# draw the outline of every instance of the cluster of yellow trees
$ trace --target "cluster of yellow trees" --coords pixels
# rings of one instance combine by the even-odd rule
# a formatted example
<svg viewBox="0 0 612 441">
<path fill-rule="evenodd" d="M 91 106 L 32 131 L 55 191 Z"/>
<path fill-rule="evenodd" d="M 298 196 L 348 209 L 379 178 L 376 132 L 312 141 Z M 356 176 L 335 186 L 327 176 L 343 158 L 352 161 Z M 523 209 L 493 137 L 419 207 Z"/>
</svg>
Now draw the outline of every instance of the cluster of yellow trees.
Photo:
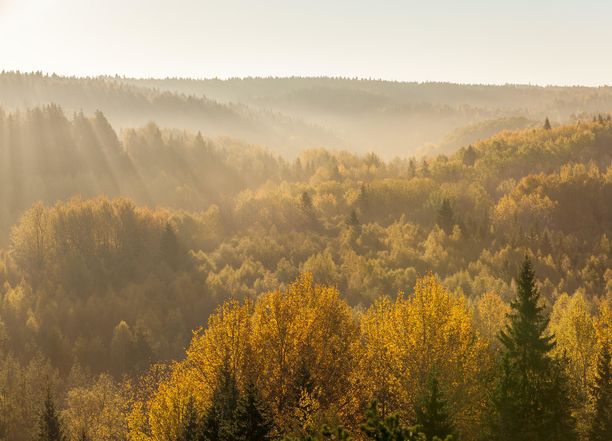
<svg viewBox="0 0 612 441">
<path fill-rule="evenodd" d="M 197 330 L 183 360 L 174 363 L 164 375 L 145 376 L 128 415 L 129 438 L 136 441 L 179 439 L 190 400 L 195 400 L 197 410 L 209 408 L 222 366 L 229 366 L 241 390 L 251 383 L 256 385 L 264 402 L 269 404 L 277 427 L 288 433 L 303 433 L 326 424 L 342 424 L 349 428 L 357 428 L 367 403 L 377 399 L 383 414 L 398 413 L 403 421 L 414 421 L 416 401 L 426 392 L 429 378 L 434 375 L 438 378 L 456 428 L 463 439 L 476 439 L 486 422 L 492 373 L 497 347 L 496 335 L 504 325 L 508 305 L 497 295 L 490 293 L 473 302 L 444 288 L 432 274 L 420 277 L 411 295 L 399 294 L 396 298 L 382 297 L 366 309 L 353 309 L 342 299 L 337 288 L 315 284 L 309 274 L 303 274 L 287 287 L 264 294 L 256 302 L 228 300 L 209 318 L 208 327 Z M 589 412 L 588 391 L 595 371 L 598 351 L 605 340 L 612 337 L 610 299 L 601 300 L 596 313 L 591 313 L 594 307 L 580 294 L 572 297 L 562 296 L 554 306 L 549 330 L 557 336 L 557 349 L 568 357 L 570 375 L 577 399 L 577 418 L 587 422 Z"/>
</svg>

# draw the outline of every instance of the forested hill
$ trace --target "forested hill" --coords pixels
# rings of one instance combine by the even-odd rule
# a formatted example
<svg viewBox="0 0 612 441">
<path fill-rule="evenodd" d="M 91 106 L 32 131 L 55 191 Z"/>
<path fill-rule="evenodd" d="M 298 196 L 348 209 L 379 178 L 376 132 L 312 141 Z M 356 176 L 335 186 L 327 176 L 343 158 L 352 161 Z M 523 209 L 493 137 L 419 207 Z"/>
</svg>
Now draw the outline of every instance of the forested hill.
<svg viewBox="0 0 612 441">
<path fill-rule="evenodd" d="M 592 324 L 607 318 L 612 290 L 612 121 L 605 115 L 555 127 L 545 126 L 503 133 L 435 158 L 385 161 L 373 153 L 364 155 L 318 149 L 304 151 L 292 162 L 263 150 L 229 141 L 207 139 L 198 133 L 161 129 L 153 123 L 117 134 L 102 112 L 66 117 L 59 106 L 0 113 L 0 201 L 4 224 L 0 268 L 0 387 L 4 394 L 1 425 L 24 441 L 35 435 L 37 410 L 44 400 L 44 385 L 50 385 L 67 399 L 62 404 L 77 431 L 81 401 L 107 395 L 107 422 L 119 433 L 126 433 L 124 406 L 167 402 L 165 393 L 153 394 L 153 387 L 179 393 L 182 364 L 176 365 L 170 378 L 164 368 L 152 369 L 138 390 L 129 382 L 119 387 L 120 378 L 136 379 L 157 362 L 181 359 L 193 333 L 224 300 L 233 300 L 211 317 L 212 338 L 223 332 L 226 317 L 241 317 L 267 329 L 257 314 L 251 319 L 250 302 L 272 302 L 310 319 L 331 309 L 328 319 L 353 341 L 356 317 L 376 323 L 381 313 L 390 330 L 414 308 L 414 300 L 398 300 L 397 307 L 375 301 L 383 295 L 394 297 L 400 292 L 425 292 L 436 296 L 422 304 L 436 321 L 453 317 L 450 336 L 461 333 L 472 362 L 482 350 L 495 351 L 498 332 L 516 288 L 513 280 L 526 253 L 532 258 L 544 307 L 558 312 L 553 327 L 574 319 L 575 308 Z M 457 388 L 453 397 L 462 407 L 461 432 L 475 437 L 476 417 L 466 410 L 478 407 L 458 399 L 466 395 Z M 581 356 L 568 336 L 564 341 L 575 370 L 579 373 Z M 162 427 L 173 414 L 147 407 Z M 483 372 L 477 370 L 463 376 L 470 388 Z M 150 430 L 143 419 L 130 420 L 133 430 Z M 323 395 L 325 409 L 340 402 L 336 396 Z M 576 387 L 585 392 L 587 383 L 576 373 Z M 191 348 L 187 358 L 212 353 Z M 417 277 L 432 271 L 430 282 L 417 282 Z M 140 418 L 146 407 L 134 407 L 133 418 Z M 287 287 L 289 294 L 260 295 Z M 592 373 L 594 352 L 588 352 L 588 368 Z M 580 348 L 599 348 L 580 339 Z M 332 341 L 319 332 L 317 341 Z M 320 283 L 335 288 L 321 291 Z M 485 340 L 471 338 L 474 331 Z"/>
<path fill-rule="evenodd" d="M 83 112 L 90 114 L 98 110 L 102 111 L 117 129 L 138 126 L 153 121 L 164 127 L 202 131 L 211 136 L 226 136 L 252 143 L 261 144 L 292 157 L 301 149 L 311 146 L 326 145 L 332 147 L 343 146 L 342 142 L 328 130 L 278 113 L 250 107 L 242 103 L 221 103 L 210 99 L 205 96 L 166 91 L 129 84 L 116 78 L 81 78 L 33 73 L 2 72 L 0 76 L 0 106 L 12 111 L 19 110 L 26 111 L 30 108 L 49 105 L 60 105 L 68 114 Z"/>
<path fill-rule="evenodd" d="M 513 85 L 499 86 L 446 84 L 442 83 L 412 83 L 334 78 L 255 78 L 220 80 L 160 79 L 135 79 L 116 77 L 77 78 L 35 73 L 5 72 L 0 74 L 0 106 L 12 110 L 54 104 L 61 105 L 67 114 L 83 111 L 88 115 L 100 109 L 117 129 L 138 126 L 154 121 L 161 126 L 202 132 L 212 137 L 228 136 L 246 143 L 263 145 L 292 160 L 304 149 L 316 147 L 349 149 L 356 153 L 375 151 L 383 158 L 418 156 L 440 152 L 449 153 L 461 142 L 469 143 L 484 139 L 501 130 L 537 126 L 546 116 L 559 125 L 590 115 L 612 111 L 612 90 L 608 87 L 544 87 Z"/>
</svg>

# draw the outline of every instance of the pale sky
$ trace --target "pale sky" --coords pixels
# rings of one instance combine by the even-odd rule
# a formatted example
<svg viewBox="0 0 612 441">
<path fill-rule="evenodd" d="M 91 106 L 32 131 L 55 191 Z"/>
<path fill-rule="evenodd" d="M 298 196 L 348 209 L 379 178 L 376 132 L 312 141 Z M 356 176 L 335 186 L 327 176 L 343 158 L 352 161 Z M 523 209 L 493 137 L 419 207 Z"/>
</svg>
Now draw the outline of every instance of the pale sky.
<svg viewBox="0 0 612 441">
<path fill-rule="evenodd" d="M 519 83 L 573 85 L 595 85 L 612 84 L 612 0 L 376 0 L 172 0 L 0 0 L 0 69 L 79 75 L 115 74 L 140 77 L 180 76 L 197 78 L 259 76 L 340 76 L 415 81 L 445 81 L 465 83 Z"/>
</svg>

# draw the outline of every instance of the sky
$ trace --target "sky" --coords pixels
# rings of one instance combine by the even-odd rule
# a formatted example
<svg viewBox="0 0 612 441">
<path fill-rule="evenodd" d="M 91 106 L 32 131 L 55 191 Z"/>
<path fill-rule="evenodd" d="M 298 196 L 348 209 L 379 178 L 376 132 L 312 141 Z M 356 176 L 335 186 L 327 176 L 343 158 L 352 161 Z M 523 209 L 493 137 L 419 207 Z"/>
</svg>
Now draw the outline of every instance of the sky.
<svg viewBox="0 0 612 441">
<path fill-rule="evenodd" d="M 53 0 L 0 0 L 0 70 L 40 71 L 67 75 L 88 76 L 103 74 L 139 77 L 189 77 L 193 78 L 263 76 L 333 76 L 371 78 L 405 81 L 444 81 L 460 83 L 566 85 L 612 85 L 612 0 L 376 0 Z"/>
</svg>

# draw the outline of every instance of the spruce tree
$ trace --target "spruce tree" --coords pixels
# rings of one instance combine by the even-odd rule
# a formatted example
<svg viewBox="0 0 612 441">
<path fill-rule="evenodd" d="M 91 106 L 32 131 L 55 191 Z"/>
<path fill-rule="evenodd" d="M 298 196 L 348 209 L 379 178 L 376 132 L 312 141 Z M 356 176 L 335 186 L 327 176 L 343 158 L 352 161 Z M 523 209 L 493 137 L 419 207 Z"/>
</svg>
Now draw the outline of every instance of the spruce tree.
<svg viewBox="0 0 612 441">
<path fill-rule="evenodd" d="M 179 437 L 179 441 L 199 441 L 200 433 L 200 423 L 196 408 L 195 403 L 193 396 L 190 396 L 187 403 L 183 420 L 181 432 Z"/>
<path fill-rule="evenodd" d="M 551 130 L 552 127 L 550 122 L 548 118 L 548 116 L 545 120 L 543 128 L 546 130 Z"/>
<path fill-rule="evenodd" d="M 360 426 L 362 432 L 367 439 L 378 441 L 422 441 L 424 435 L 411 428 L 407 428 L 403 427 L 397 415 L 391 415 L 383 418 L 379 412 L 377 402 L 373 401 L 368 408 L 366 412 L 366 422 Z"/>
<path fill-rule="evenodd" d="M 258 389 L 254 383 L 250 382 L 246 387 L 238 402 L 235 414 L 236 426 L 235 437 L 236 441 L 265 441 L 270 439 L 270 435 L 273 428 L 273 423 L 268 410 L 259 395 Z"/>
<path fill-rule="evenodd" d="M 453 435 L 454 431 L 454 426 L 447 411 L 447 404 L 439 388 L 439 383 L 435 375 L 432 375 L 429 384 L 429 389 L 427 393 L 416 407 L 416 421 L 420 431 L 425 434 L 427 440 L 432 440 L 436 437 L 443 439 Z"/>
<path fill-rule="evenodd" d="M 212 398 L 212 403 L 203 420 L 200 439 L 207 441 L 231 441 L 235 439 L 235 433 L 236 427 L 235 414 L 239 398 L 239 392 L 235 377 L 229 366 L 229 362 L 225 362 L 220 371 L 218 380 Z"/>
<path fill-rule="evenodd" d="M 441 205 L 438 210 L 437 215 L 437 225 L 441 228 L 448 234 L 452 233 L 453 228 L 455 224 L 455 217 L 454 212 L 452 208 L 450 200 L 448 198 L 444 198 Z"/>
<path fill-rule="evenodd" d="M 38 441 L 65 441 L 65 438 L 62 427 L 50 390 L 47 390 L 44 405 L 39 422 L 39 430 Z"/>
<path fill-rule="evenodd" d="M 612 439 L 612 379 L 610 371 L 610 364 L 611 360 L 609 344 L 607 342 L 603 347 L 598 360 L 598 369 L 595 383 L 592 389 L 592 395 L 594 399 L 595 413 L 592 422 L 590 433 L 590 441 L 603 441 Z"/>
<path fill-rule="evenodd" d="M 499 337 L 503 348 L 503 355 L 497 387 L 494 398 L 496 413 L 493 426 L 496 439 L 504 440 L 539 441 L 552 440 L 556 441 L 574 438 L 573 421 L 569 413 L 567 390 L 561 360 L 555 360 L 549 355 L 554 346 L 553 336 L 547 334 L 548 319 L 540 302 L 540 297 L 535 285 L 535 276 L 530 259 L 526 256 L 517 281 L 517 297 L 511 304 L 508 326 L 501 332 Z"/>
</svg>

